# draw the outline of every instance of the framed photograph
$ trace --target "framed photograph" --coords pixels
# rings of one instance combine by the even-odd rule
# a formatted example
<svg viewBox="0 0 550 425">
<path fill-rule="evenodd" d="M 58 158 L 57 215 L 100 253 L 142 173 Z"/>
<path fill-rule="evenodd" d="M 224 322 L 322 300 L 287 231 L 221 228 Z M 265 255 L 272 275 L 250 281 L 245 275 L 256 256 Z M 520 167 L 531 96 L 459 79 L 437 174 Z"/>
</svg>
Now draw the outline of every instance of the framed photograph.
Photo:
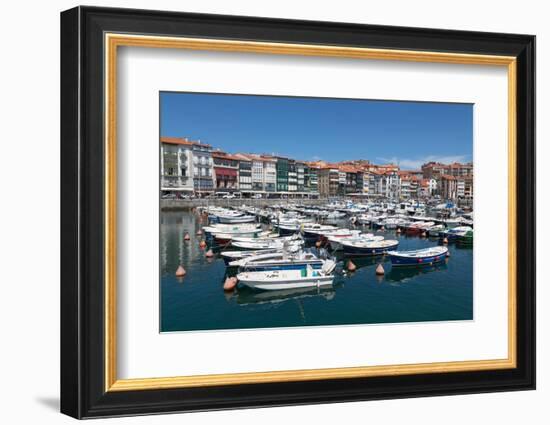
<svg viewBox="0 0 550 425">
<path fill-rule="evenodd" d="M 79 7 L 61 13 L 61 190 L 62 194 L 61 369 L 61 412 L 80 418 L 535 389 L 535 112 L 535 36 L 119 9 Z"/>
</svg>

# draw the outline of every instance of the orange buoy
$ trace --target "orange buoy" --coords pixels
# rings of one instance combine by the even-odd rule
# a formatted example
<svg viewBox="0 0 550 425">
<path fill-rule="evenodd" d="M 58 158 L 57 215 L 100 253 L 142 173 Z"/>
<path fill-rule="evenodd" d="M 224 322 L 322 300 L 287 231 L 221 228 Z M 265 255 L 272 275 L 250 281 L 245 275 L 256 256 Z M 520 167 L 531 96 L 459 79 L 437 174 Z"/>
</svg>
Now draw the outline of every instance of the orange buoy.
<svg viewBox="0 0 550 425">
<path fill-rule="evenodd" d="M 214 255 L 213 251 L 211 250 L 213 249 L 209 249 L 205 254 L 206 257 L 209 258 L 213 257 Z"/>
<path fill-rule="evenodd" d="M 399 234 L 401 233 L 401 229 L 399 228 L 397 228 L 396 233 Z"/>
<path fill-rule="evenodd" d="M 447 243 L 448 245 L 448 239 L 445 237 L 442 242 L 442 243 L 446 245 Z"/>
<path fill-rule="evenodd" d="M 176 277 L 182 277 L 186 275 L 186 271 L 182 265 L 179 265 L 175 273 Z"/>
<path fill-rule="evenodd" d="M 377 267 L 375 273 L 376 271 L 376 275 L 384 275 L 385 273 L 385 271 L 381 263 L 379 263 Z"/>
<path fill-rule="evenodd" d="M 223 287 L 224 291 L 230 291 L 234 290 L 237 285 L 238 281 L 236 277 L 227 277 L 225 281 Z"/>
<path fill-rule="evenodd" d="M 205 240 L 201 240 L 199 244 L 200 247 L 202 248 L 206 247 L 207 244 L 206 244 Z"/>
<path fill-rule="evenodd" d="M 354 271 L 358 268 L 357 267 L 350 259 L 347 264 L 347 270 L 350 271 Z"/>
<path fill-rule="evenodd" d="M 383 226 L 381 226 L 380 231 L 385 231 L 385 227 Z"/>
<path fill-rule="evenodd" d="M 421 237 L 425 238 L 426 236 L 426 232 L 422 232 Z"/>
<path fill-rule="evenodd" d="M 190 236 L 189 233 L 186 233 L 184 237 L 184 240 L 188 241 L 190 240 Z"/>
<path fill-rule="evenodd" d="M 198 229 L 196 233 L 196 235 L 202 235 L 202 230 L 200 229 Z"/>
<path fill-rule="evenodd" d="M 317 248 L 321 247 L 321 242 L 319 239 L 315 244 Z"/>
</svg>

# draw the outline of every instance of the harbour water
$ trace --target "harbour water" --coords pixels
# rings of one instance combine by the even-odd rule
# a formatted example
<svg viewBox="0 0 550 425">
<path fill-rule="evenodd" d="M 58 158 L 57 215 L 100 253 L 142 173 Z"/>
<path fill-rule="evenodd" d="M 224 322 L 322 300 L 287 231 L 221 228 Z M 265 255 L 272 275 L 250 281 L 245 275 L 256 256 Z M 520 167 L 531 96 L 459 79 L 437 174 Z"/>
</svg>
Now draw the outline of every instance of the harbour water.
<svg viewBox="0 0 550 425">
<path fill-rule="evenodd" d="M 198 245 L 203 237 L 195 234 L 205 223 L 198 215 L 188 211 L 162 211 L 161 215 L 160 234 L 160 254 L 161 332 L 311 326 L 473 320 L 473 248 L 449 244 L 450 257 L 441 265 L 407 268 L 392 268 L 388 257 L 360 258 L 351 259 L 358 268 L 353 272 L 346 271 L 345 265 L 348 259 L 339 254 L 336 275 L 333 286 L 326 289 L 318 289 L 256 292 L 246 288 L 240 288 L 230 293 L 224 292 L 222 286 L 227 276 L 224 262 L 217 254 L 212 258 L 205 258 L 205 249 Z M 420 249 L 438 244 L 436 239 L 400 235 L 393 231 L 372 231 L 389 239 L 399 239 L 399 250 Z M 175 271 L 181 263 L 188 273 L 182 278 L 175 277 Z M 383 264 L 386 274 L 378 277 L 374 271 L 379 263 Z M 190 241 L 183 240 L 186 233 L 190 234 Z M 340 226 L 351 227 L 345 220 Z"/>
</svg>

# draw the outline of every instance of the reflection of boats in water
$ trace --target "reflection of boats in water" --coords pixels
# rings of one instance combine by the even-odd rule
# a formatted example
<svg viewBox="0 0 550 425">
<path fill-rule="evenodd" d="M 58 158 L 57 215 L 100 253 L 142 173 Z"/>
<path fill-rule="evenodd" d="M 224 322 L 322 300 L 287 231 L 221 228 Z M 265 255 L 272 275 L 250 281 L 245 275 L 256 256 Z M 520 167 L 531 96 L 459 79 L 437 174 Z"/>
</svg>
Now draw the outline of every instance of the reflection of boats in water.
<svg viewBox="0 0 550 425">
<path fill-rule="evenodd" d="M 358 270 L 365 267 L 369 267 L 376 266 L 381 263 L 383 264 L 388 261 L 385 257 L 375 256 L 358 256 L 353 258 L 353 263 L 356 267 L 356 270 Z M 342 256 L 344 268 L 343 272 L 350 273 L 349 271 L 345 270 L 345 266 L 347 263 L 347 257 Z"/>
<path fill-rule="evenodd" d="M 391 282 L 405 282 L 417 276 L 428 274 L 433 272 L 445 270 L 447 266 L 445 262 L 442 262 L 431 266 L 417 267 L 392 267 L 390 271 L 385 275 L 385 280 Z"/>
<path fill-rule="evenodd" d="M 332 300 L 335 295 L 335 291 L 332 287 L 324 288 L 301 288 L 280 290 L 268 291 L 255 291 L 249 288 L 243 287 L 238 290 L 233 297 L 238 305 L 262 304 L 266 303 L 273 304 L 281 303 L 293 300 L 301 300 L 306 298 L 321 297 L 327 300 Z"/>
</svg>

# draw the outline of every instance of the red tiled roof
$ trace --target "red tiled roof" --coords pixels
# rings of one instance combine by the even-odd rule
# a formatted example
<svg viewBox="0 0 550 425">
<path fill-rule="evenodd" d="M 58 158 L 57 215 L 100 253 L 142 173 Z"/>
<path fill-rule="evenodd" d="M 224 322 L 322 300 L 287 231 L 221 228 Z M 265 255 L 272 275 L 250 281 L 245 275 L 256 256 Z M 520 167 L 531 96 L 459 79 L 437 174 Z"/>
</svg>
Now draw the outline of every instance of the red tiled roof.
<svg viewBox="0 0 550 425">
<path fill-rule="evenodd" d="M 161 137 L 161 139 L 160 139 L 162 143 L 174 144 L 183 145 L 193 145 L 193 142 L 189 141 L 187 138 L 169 137 Z"/>
<path fill-rule="evenodd" d="M 199 141 L 192 141 L 186 138 L 174 137 L 167 137 L 165 136 L 160 139 L 162 143 L 174 144 L 183 145 L 193 146 L 194 145 L 196 146 L 211 147 L 211 145 L 198 142 Z"/>
<path fill-rule="evenodd" d="M 457 179 L 453 176 L 445 174 L 441 175 L 441 178 L 447 180 L 455 180 Z"/>
<path fill-rule="evenodd" d="M 213 158 L 218 158 L 232 160 L 239 160 L 239 158 L 233 155 L 225 153 L 225 152 L 216 151 L 211 153 Z"/>
</svg>

